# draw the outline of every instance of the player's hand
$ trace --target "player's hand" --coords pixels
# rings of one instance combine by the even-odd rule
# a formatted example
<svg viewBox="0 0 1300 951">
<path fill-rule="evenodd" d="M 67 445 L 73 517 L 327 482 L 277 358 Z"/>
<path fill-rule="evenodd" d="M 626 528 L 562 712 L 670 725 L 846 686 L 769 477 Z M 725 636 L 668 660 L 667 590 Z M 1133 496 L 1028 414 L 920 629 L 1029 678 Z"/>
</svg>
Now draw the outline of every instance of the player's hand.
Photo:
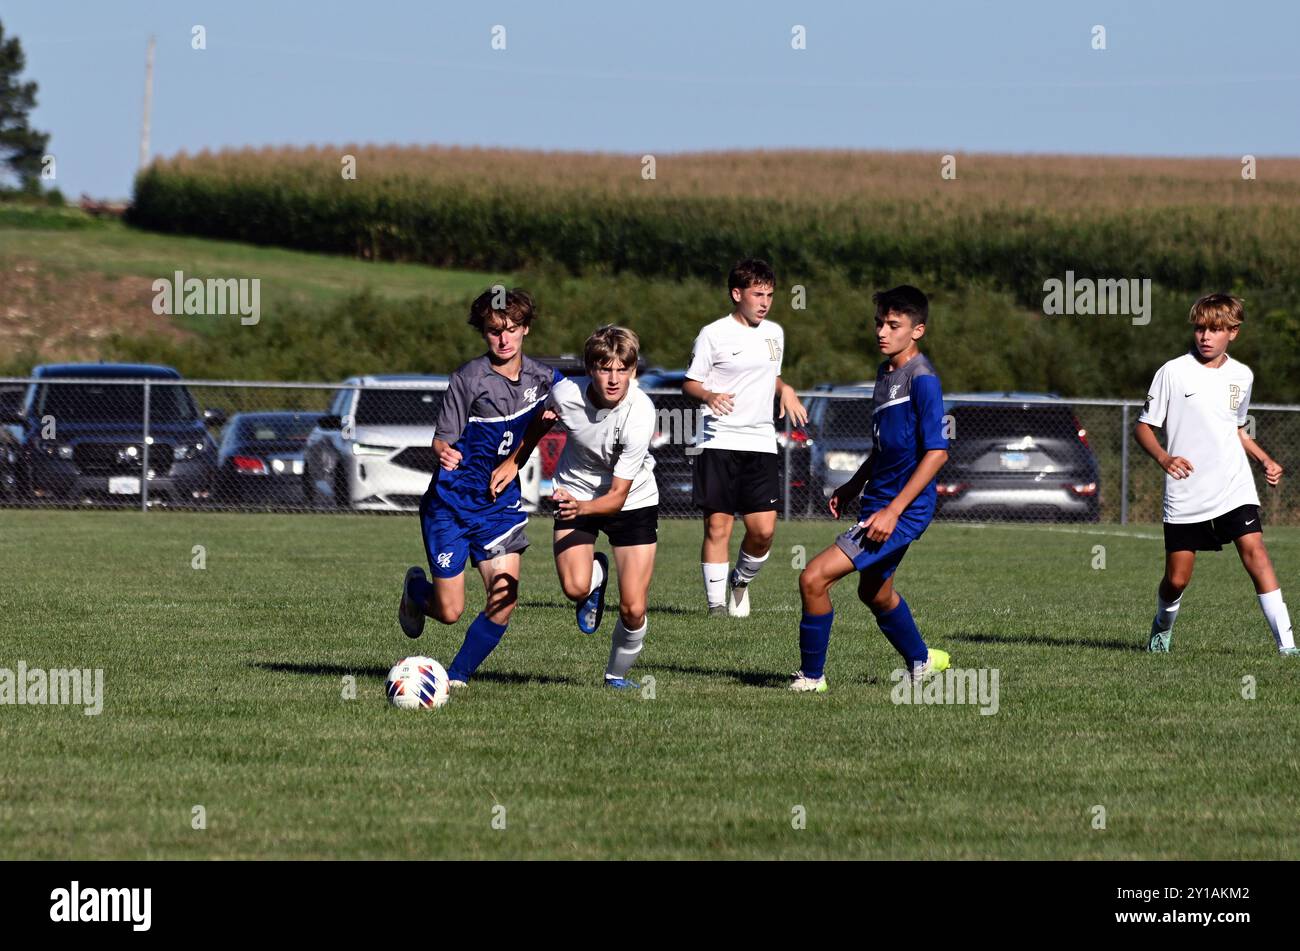
<svg viewBox="0 0 1300 951">
<path fill-rule="evenodd" d="M 788 413 L 793 424 L 797 427 L 805 426 L 809 417 L 806 409 L 792 388 L 784 388 L 781 395 L 779 418 L 785 418 Z"/>
<path fill-rule="evenodd" d="M 582 503 L 571 496 L 567 490 L 560 488 L 553 491 L 552 498 L 557 505 L 557 512 L 560 519 L 569 520 L 576 518 L 581 514 Z"/>
<path fill-rule="evenodd" d="M 886 541 L 895 529 L 898 516 L 886 508 L 874 512 L 864 520 L 859 522 L 859 526 L 864 529 L 864 533 L 869 540 L 879 543 Z"/>
<path fill-rule="evenodd" d="M 852 492 L 845 492 L 846 486 L 843 486 L 835 490 L 828 501 L 828 507 L 830 512 L 835 519 L 839 519 L 856 493 Z"/>
<path fill-rule="evenodd" d="M 494 469 L 490 479 L 489 490 L 490 497 L 494 500 L 513 483 L 518 474 L 518 466 L 513 460 L 507 459 Z"/>
<path fill-rule="evenodd" d="M 717 416 L 726 416 L 734 410 L 734 394 L 724 393 L 712 393 L 706 402 L 713 413 Z"/>
<path fill-rule="evenodd" d="M 1282 476 L 1285 468 L 1271 458 L 1264 461 L 1263 465 L 1267 483 L 1272 486 L 1278 485 Z"/>
<path fill-rule="evenodd" d="M 1162 463 L 1162 467 L 1172 478 L 1180 480 L 1189 476 L 1195 470 L 1189 460 L 1182 457 L 1167 456 Z"/>
<path fill-rule="evenodd" d="M 458 468 L 462 458 L 462 454 L 451 446 L 444 444 L 442 449 L 438 451 L 438 456 L 439 462 L 442 468 L 447 471 L 452 471 Z M 437 449 L 436 442 L 433 448 Z"/>
</svg>

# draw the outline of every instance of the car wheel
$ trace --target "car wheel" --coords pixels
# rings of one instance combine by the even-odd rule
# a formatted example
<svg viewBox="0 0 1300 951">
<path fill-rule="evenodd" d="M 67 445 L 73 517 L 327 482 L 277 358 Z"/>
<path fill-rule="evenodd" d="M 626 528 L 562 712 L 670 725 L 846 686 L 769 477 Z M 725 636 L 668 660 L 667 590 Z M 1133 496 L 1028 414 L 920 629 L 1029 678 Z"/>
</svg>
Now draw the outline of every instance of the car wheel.
<svg viewBox="0 0 1300 951">
<path fill-rule="evenodd" d="M 351 508 L 351 502 L 347 476 L 342 467 L 338 466 L 335 471 L 333 482 L 334 503 L 337 508 L 344 509 Z"/>
</svg>

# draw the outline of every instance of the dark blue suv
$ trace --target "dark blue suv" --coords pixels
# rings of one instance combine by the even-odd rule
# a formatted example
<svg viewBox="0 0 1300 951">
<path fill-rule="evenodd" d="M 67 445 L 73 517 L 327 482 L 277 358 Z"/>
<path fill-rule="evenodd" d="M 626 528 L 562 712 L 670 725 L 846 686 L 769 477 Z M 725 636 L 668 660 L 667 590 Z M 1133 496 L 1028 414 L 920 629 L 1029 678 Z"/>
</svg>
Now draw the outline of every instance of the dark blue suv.
<svg viewBox="0 0 1300 951">
<path fill-rule="evenodd" d="M 147 489 L 150 503 L 195 504 L 210 499 L 216 470 L 216 446 L 206 426 L 220 426 L 225 417 L 219 410 L 200 411 L 177 371 L 166 366 L 98 363 L 36 366 L 21 405 L 2 420 L 17 440 L 16 489 L 21 500 L 60 503 L 111 502 L 139 504 L 144 485 L 146 447 L 148 456 Z M 144 416 L 144 380 L 149 380 L 149 420 L 146 434 Z"/>
</svg>

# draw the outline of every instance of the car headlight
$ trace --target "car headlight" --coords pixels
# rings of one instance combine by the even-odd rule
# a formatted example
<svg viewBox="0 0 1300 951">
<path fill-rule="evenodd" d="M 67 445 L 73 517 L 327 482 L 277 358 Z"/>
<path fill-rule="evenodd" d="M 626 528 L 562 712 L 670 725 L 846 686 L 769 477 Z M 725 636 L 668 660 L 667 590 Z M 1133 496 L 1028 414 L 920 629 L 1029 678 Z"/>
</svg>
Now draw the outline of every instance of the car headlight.
<svg viewBox="0 0 1300 951">
<path fill-rule="evenodd" d="M 842 451 L 835 451 L 825 454 L 827 468 L 838 470 L 855 470 L 860 467 L 866 458 L 866 454 Z"/>
<path fill-rule="evenodd" d="M 174 446 L 174 459 L 179 461 L 194 458 L 202 453 L 206 450 L 206 443 L 199 441 L 192 444 L 186 443 L 179 443 Z"/>
<path fill-rule="evenodd" d="M 39 449 L 49 456 L 64 459 L 71 459 L 73 456 L 73 448 L 68 445 L 59 445 L 53 442 L 43 441 L 38 444 Z"/>
<path fill-rule="evenodd" d="M 360 443 L 352 443 L 352 451 L 354 455 L 361 456 L 367 455 L 376 456 L 387 455 L 397 447 L 364 444 Z"/>
</svg>

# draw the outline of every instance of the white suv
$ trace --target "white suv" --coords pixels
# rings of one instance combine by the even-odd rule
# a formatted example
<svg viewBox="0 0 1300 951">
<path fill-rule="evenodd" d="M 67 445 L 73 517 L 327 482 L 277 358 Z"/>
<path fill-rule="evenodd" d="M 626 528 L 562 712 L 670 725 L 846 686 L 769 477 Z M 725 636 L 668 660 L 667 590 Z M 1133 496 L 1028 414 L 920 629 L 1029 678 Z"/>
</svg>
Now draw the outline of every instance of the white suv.
<svg viewBox="0 0 1300 951">
<path fill-rule="evenodd" d="M 386 511 L 416 511 L 438 463 L 432 444 L 449 377 L 438 375 L 372 375 L 347 378 L 331 400 L 329 411 L 311 433 L 304 454 L 303 493 L 308 504 L 332 504 L 341 508 Z M 533 512 L 537 507 L 540 475 L 537 452 L 520 473 L 525 509 Z"/>
</svg>

